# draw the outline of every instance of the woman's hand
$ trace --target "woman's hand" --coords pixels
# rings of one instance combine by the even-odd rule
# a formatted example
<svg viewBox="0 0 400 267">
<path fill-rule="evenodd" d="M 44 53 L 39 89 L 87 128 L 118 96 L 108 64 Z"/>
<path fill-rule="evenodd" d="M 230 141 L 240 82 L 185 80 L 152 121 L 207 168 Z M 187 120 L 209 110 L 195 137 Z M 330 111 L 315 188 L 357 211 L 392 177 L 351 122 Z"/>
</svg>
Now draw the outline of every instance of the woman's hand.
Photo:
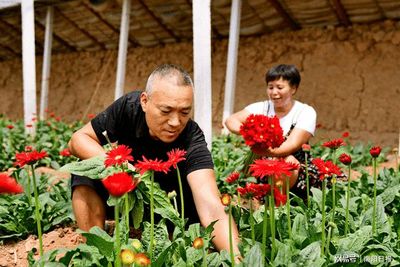
<svg viewBox="0 0 400 267">
<path fill-rule="evenodd" d="M 251 148 L 252 152 L 258 155 L 263 156 L 272 156 L 271 153 L 271 149 L 259 144 L 255 144 L 257 145 L 251 146 Z"/>
</svg>

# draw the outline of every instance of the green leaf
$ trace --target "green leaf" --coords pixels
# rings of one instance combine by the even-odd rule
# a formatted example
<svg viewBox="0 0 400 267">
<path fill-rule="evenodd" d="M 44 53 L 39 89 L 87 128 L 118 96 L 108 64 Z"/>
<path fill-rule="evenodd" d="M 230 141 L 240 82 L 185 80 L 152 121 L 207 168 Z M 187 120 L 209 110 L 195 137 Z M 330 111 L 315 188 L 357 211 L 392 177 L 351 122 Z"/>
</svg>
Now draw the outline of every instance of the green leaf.
<svg viewBox="0 0 400 267">
<path fill-rule="evenodd" d="M 378 196 L 376 196 L 382 199 L 382 203 L 384 207 L 393 202 L 400 190 L 400 184 L 397 185 L 392 187 L 390 187 L 386 188 L 384 192 L 383 192 Z"/>
<path fill-rule="evenodd" d="M 384 207 L 382 202 L 382 198 L 378 197 L 376 199 L 376 229 L 378 233 L 391 233 L 391 227 L 389 221 L 388 223 L 388 218 L 385 212 Z M 361 222 L 361 226 L 372 225 L 373 211 L 373 206 L 366 211 L 364 216 L 362 218 Z"/>
<path fill-rule="evenodd" d="M 155 261 L 151 263 L 151 266 L 153 267 L 157 267 L 166 266 L 167 262 L 168 256 L 174 249 L 176 245 L 176 243 L 172 243 L 160 253 Z"/>
<path fill-rule="evenodd" d="M 260 243 L 257 242 L 246 255 L 243 260 L 244 266 L 261 267 L 262 267 L 262 253 Z"/>
<path fill-rule="evenodd" d="M 317 204 L 320 210 L 322 210 L 321 206 L 322 204 L 322 191 L 320 189 L 313 187 L 309 190 L 312 192 L 312 198 Z"/>
<path fill-rule="evenodd" d="M 144 203 L 142 195 L 140 191 L 139 190 L 135 190 L 134 193 L 136 195 L 136 199 L 134 204 L 132 212 L 133 220 L 133 225 L 135 229 L 138 229 L 140 225 L 140 224 L 143 220 L 144 212 Z"/>
<path fill-rule="evenodd" d="M 214 252 L 211 253 L 206 255 L 207 267 L 219 267 L 221 264 L 221 262 L 219 254 L 220 253 Z"/>
<path fill-rule="evenodd" d="M 181 226 L 181 221 L 178 213 L 171 204 L 169 199 L 165 191 L 161 189 L 158 183 L 154 182 L 154 188 L 153 193 L 154 200 L 155 212 L 159 214 L 164 218 L 169 220 L 177 226 Z M 151 181 L 148 179 L 142 179 L 137 188 L 139 189 L 143 197 L 148 204 L 150 201 L 150 193 Z"/>
<path fill-rule="evenodd" d="M 299 254 L 299 250 L 298 250 L 293 246 L 293 242 L 289 241 L 290 242 L 285 241 L 285 243 L 282 243 L 277 240 L 276 245 L 277 243 L 277 250 L 278 252 L 274 260 L 274 266 L 289 266 L 291 262 L 292 264 L 292 259 L 293 255 L 297 255 Z"/>
<path fill-rule="evenodd" d="M 169 237 L 168 231 L 166 226 L 165 223 L 165 219 L 161 219 L 161 220 L 158 224 L 154 226 L 154 230 L 153 257 L 156 258 L 169 246 L 170 246 L 171 242 L 168 237 Z M 143 222 L 144 228 L 144 230 L 142 234 L 142 243 L 146 248 L 148 250 L 150 243 L 150 223 L 148 222 Z"/>
<path fill-rule="evenodd" d="M 198 237 L 201 236 L 200 229 L 200 224 L 198 223 L 194 223 L 196 224 L 191 224 L 188 229 L 188 233 L 190 237 L 191 240 L 193 240 Z"/>
<path fill-rule="evenodd" d="M 87 241 L 86 242 L 87 245 L 96 247 L 102 255 L 103 255 L 110 261 L 114 260 L 113 259 L 114 243 L 112 238 L 103 230 L 96 226 L 90 229 L 89 233 L 86 232 L 82 233 L 82 236 L 86 237 Z"/>
<path fill-rule="evenodd" d="M 321 257 L 321 241 L 317 241 L 310 244 L 299 252 L 299 257 L 296 262 L 296 266 L 307 266 L 314 267 L 321 266 L 325 263 L 325 259 Z"/>
<path fill-rule="evenodd" d="M 196 249 L 190 246 L 186 248 L 187 262 L 188 266 L 191 266 L 198 261 L 200 261 L 202 258 L 202 249 Z"/>
<path fill-rule="evenodd" d="M 77 175 L 84 176 L 88 177 L 92 179 L 101 179 L 107 176 L 107 173 L 106 168 L 104 164 L 104 157 L 100 156 L 96 156 L 85 160 L 70 163 L 63 166 L 59 169 L 60 171 L 72 173 Z"/>
<path fill-rule="evenodd" d="M 294 240 L 296 244 L 300 245 L 302 244 L 304 240 L 306 240 L 308 236 L 307 231 L 307 221 L 305 216 L 301 214 L 297 214 L 294 220 L 292 228 L 292 232 L 293 240 Z"/>
<path fill-rule="evenodd" d="M 356 252 L 354 253 L 361 251 L 372 237 L 371 233 L 372 227 L 369 225 L 365 225 L 367 226 L 363 226 L 355 232 L 348 235 L 347 237 L 339 239 L 337 243 L 337 253 L 352 252 Z"/>
</svg>

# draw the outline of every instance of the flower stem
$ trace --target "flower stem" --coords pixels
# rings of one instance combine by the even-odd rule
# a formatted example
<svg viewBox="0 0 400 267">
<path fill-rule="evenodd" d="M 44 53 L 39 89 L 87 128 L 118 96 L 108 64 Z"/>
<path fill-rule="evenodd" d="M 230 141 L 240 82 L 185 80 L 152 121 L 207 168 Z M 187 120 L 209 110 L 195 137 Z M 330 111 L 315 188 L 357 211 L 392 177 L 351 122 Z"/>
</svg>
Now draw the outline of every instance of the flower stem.
<svg viewBox="0 0 400 267">
<path fill-rule="evenodd" d="M 289 187 L 289 177 L 286 177 L 286 190 L 287 200 L 286 204 L 287 214 L 288 232 L 289 238 L 292 239 L 291 225 L 290 210 L 290 204 Z M 307 193 L 308 195 L 308 191 L 307 189 Z"/>
<path fill-rule="evenodd" d="M 175 211 L 179 213 L 178 207 L 177 204 L 176 197 L 173 197 L 173 201 L 174 209 L 177 210 Z"/>
<path fill-rule="evenodd" d="M 206 252 L 206 248 L 207 247 L 203 246 L 202 251 L 202 267 L 207 267 L 207 263 L 206 256 L 207 255 Z"/>
<path fill-rule="evenodd" d="M 154 195 L 153 197 L 154 191 L 154 171 L 152 171 L 151 174 L 151 178 L 150 197 L 150 224 L 151 222 L 150 229 L 150 237 L 149 252 L 151 263 L 153 260 L 152 256 L 153 248 L 154 230 Z"/>
<path fill-rule="evenodd" d="M 336 176 L 335 174 L 332 180 L 332 209 L 331 220 L 329 221 L 333 222 L 334 220 L 335 211 L 336 207 Z"/>
<path fill-rule="evenodd" d="M 41 219 L 40 210 L 40 206 L 38 198 L 38 192 L 36 183 L 35 170 L 33 165 L 29 165 L 31 166 L 32 173 L 33 187 L 34 191 L 35 209 L 35 216 L 37 227 L 39 243 L 39 254 L 41 258 L 43 255 L 43 249 L 42 236 Z"/>
<path fill-rule="evenodd" d="M 184 234 L 185 225 L 184 208 L 184 201 L 183 190 L 181 178 L 180 172 L 178 167 L 175 169 L 177 170 L 177 174 L 179 187 L 180 200 L 181 208 L 181 214 L 182 234 Z"/>
<path fill-rule="evenodd" d="M 349 211 L 350 192 L 351 187 L 350 186 L 350 182 L 351 182 L 350 178 L 351 172 L 351 166 L 349 165 L 348 179 L 347 186 L 346 203 L 346 207 L 345 224 L 345 235 L 347 235 L 349 229 L 348 229 Z"/>
<path fill-rule="evenodd" d="M 28 172 L 27 188 L 27 195 L 28 203 L 30 206 L 32 202 L 31 197 L 32 199 L 31 192 L 31 181 L 30 179 L 29 174 Z"/>
<path fill-rule="evenodd" d="M 324 179 L 322 183 L 322 201 L 321 210 L 322 214 L 321 229 L 321 255 L 324 255 L 325 235 L 325 218 L 326 220 L 325 207 L 326 189 L 326 179 Z"/>
<path fill-rule="evenodd" d="M 124 196 L 124 200 L 125 216 L 126 230 L 127 240 L 129 239 L 130 231 L 129 214 L 130 210 L 129 209 L 129 193 L 126 193 Z M 123 172 L 127 172 L 129 168 L 128 167 L 128 162 L 124 162 L 126 163 L 122 164 L 122 170 Z M 111 143 L 110 144 L 111 146 Z"/>
<path fill-rule="evenodd" d="M 336 200 L 336 175 L 333 175 L 332 182 L 333 186 L 332 187 L 332 209 L 331 213 L 332 212 L 331 216 L 330 221 L 333 225 L 335 216 Z M 332 235 L 333 237 L 333 234 L 332 227 L 329 228 L 328 236 L 327 251 L 329 250 L 329 244 L 331 236 Z"/>
<path fill-rule="evenodd" d="M 326 250 L 325 252 L 327 253 L 329 252 L 329 248 L 332 232 L 332 227 L 333 226 L 329 225 L 328 233 L 327 237 Z"/>
<path fill-rule="evenodd" d="M 129 217 L 129 193 L 127 193 L 124 195 L 124 199 L 125 215 L 125 219 L 127 230 L 127 239 L 128 241 L 130 232 Z"/>
<path fill-rule="evenodd" d="M 305 153 L 305 169 L 306 179 L 307 201 L 307 207 L 309 210 L 310 206 L 310 191 L 309 180 L 308 163 L 308 155 L 309 154 Z M 289 195 L 288 196 L 289 198 Z"/>
<path fill-rule="evenodd" d="M 117 202 L 114 209 L 115 217 L 115 250 L 115 266 L 117 267 L 121 266 L 121 262 L 120 253 L 121 249 L 120 242 L 120 238 L 119 219 L 119 203 L 117 200 Z"/>
<path fill-rule="evenodd" d="M 273 260 L 275 253 L 275 221 L 274 206 L 275 208 L 274 199 L 274 183 L 271 176 L 269 177 L 269 181 L 271 188 L 271 193 L 269 196 L 269 200 L 270 218 L 271 238 L 271 243 L 272 247 L 271 254 L 271 260 Z"/>
<path fill-rule="evenodd" d="M 251 197 L 250 202 L 250 221 L 251 231 L 252 243 L 254 246 L 255 242 L 255 236 L 254 225 L 253 208 L 253 200 Z"/>
<path fill-rule="evenodd" d="M 234 267 L 235 265 L 234 253 L 233 248 L 232 228 L 232 224 L 231 226 L 232 220 L 232 206 L 230 202 L 229 207 L 229 214 L 228 212 L 229 218 L 229 240 L 230 250 L 231 266 Z"/>
<path fill-rule="evenodd" d="M 374 194 L 373 203 L 373 207 L 372 224 L 372 234 L 375 235 L 376 229 L 376 202 L 377 188 L 376 190 L 377 176 L 376 172 L 377 170 L 377 165 L 376 158 L 373 158 L 373 172 L 374 186 L 373 190 Z"/>
<path fill-rule="evenodd" d="M 265 266 L 266 252 L 266 248 L 267 230 L 267 224 L 268 220 L 267 213 L 267 198 L 268 200 L 267 195 L 264 198 L 264 207 L 263 222 L 263 226 L 262 243 L 262 248 L 263 264 L 264 262 L 263 266 Z"/>
</svg>

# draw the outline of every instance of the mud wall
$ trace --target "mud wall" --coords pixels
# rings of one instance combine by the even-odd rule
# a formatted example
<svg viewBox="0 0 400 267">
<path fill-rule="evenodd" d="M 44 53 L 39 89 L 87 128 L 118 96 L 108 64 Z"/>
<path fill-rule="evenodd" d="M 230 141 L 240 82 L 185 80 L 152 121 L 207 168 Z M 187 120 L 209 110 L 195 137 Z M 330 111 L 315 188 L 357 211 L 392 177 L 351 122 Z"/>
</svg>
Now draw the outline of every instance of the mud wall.
<svg viewBox="0 0 400 267">
<path fill-rule="evenodd" d="M 323 28 L 305 29 L 294 32 L 280 32 L 257 37 L 241 38 L 239 51 L 235 110 L 241 109 L 251 102 L 259 101 L 266 98 L 264 79 L 264 74 L 269 67 L 279 63 L 296 64 L 301 71 L 302 81 L 296 96 L 298 100 L 308 103 L 317 110 L 318 122 L 321 126 L 317 131 L 315 141 L 339 137 L 345 131 L 349 131 L 353 142 L 371 142 L 378 145 L 395 147 L 398 143 L 400 123 L 400 26 L 399 22 L 386 21 L 378 24 L 355 26 L 348 28 Z M 102 51 L 52 55 L 52 60 L 49 98 L 49 109 L 67 121 L 85 118 L 88 113 L 97 113 L 113 101 L 117 55 L 117 51 Z M 156 47 L 129 49 L 127 63 L 126 92 L 144 87 L 147 75 L 160 63 L 173 63 L 181 65 L 192 73 L 192 43 L 179 43 Z M 21 60 L 0 62 L 0 91 L 1 99 L 0 112 L 12 119 L 22 118 L 22 71 Z M 213 128 L 217 134 L 221 126 L 227 50 L 227 40 L 216 41 L 212 43 Z M 37 57 L 37 80 L 38 102 L 39 98 L 42 57 Z"/>
</svg>

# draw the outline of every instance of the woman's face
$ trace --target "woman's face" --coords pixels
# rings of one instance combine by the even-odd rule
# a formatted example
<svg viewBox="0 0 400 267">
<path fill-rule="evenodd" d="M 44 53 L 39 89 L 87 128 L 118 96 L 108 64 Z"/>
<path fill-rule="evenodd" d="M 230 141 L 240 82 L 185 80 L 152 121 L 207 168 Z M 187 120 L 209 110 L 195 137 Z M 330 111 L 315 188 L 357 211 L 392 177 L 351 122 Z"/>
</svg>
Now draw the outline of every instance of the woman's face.
<svg viewBox="0 0 400 267">
<path fill-rule="evenodd" d="M 293 96 L 298 88 L 292 87 L 290 86 L 287 80 L 283 80 L 282 78 L 279 79 L 274 81 L 270 81 L 267 85 L 267 94 L 269 98 L 273 103 L 275 108 L 280 108 L 291 107 L 293 100 Z"/>
</svg>

